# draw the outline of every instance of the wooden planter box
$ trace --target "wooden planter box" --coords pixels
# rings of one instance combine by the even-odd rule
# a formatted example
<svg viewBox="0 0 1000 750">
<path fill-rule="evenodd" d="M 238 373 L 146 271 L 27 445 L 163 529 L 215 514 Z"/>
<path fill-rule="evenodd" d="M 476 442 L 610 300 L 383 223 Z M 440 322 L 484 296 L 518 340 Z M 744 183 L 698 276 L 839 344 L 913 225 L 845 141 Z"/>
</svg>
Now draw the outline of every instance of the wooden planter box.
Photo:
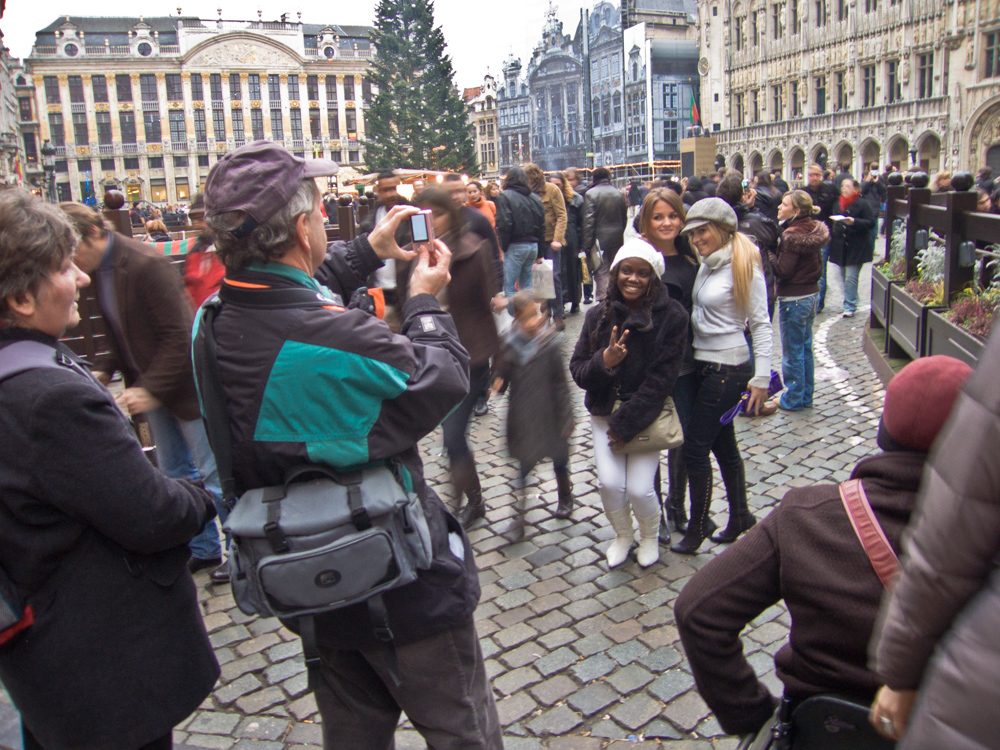
<svg viewBox="0 0 1000 750">
<path fill-rule="evenodd" d="M 932 309 L 927 316 L 925 340 L 925 355 L 948 355 L 964 362 L 975 368 L 985 343 L 983 340 L 951 322 L 943 313 Z"/>
<path fill-rule="evenodd" d="M 875 328 L 884 328 L 888 317 L 889 295 L 889 288 L 894 282 L 889 279 L 880 271 L 873 266 L 871 276 L 871 314 L 870 325 Z"/>
<path fill-rule="evenodd" d="M 928 314 L 931 310 L 944 308 L 922 304 L 905 291 L 904 287 L 898 283 L 889 285 L 888 308 L 886 317 L 889 334 L 888 352 L 892 357 L 907 356 L 914 359 L 925 355 L 925 336 Z"/>
</svg>

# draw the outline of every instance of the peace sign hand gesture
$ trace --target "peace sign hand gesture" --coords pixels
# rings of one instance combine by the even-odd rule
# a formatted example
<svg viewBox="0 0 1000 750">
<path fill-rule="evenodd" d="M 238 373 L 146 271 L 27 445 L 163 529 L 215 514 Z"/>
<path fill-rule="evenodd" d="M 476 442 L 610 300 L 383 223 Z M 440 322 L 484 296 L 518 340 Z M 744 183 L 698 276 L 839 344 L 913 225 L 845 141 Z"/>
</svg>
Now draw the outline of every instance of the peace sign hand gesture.
<svg viewBox="0 0 1000 750">
<path fill-rule="evenodd" d="M 610 370 L 618 366 L 625 358 L 628 352 L 625 343 L 629 334 L 629 329 L 623 331 L 620 337 L 618 335 L 618 327 L 614 326 L 611 331 L 610 341 L 608 346 L 603 352 L 603 362 L 606 369 Z"/>
</svg>

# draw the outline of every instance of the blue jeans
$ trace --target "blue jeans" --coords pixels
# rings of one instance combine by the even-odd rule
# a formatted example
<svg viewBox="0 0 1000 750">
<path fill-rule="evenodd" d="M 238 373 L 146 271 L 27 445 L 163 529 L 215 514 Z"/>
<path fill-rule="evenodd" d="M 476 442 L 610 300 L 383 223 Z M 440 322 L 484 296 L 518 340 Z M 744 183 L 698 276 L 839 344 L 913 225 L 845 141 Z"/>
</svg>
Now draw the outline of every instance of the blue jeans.
<svg viewBox="0 0 1000 750">
<path fill-rule="evenodd" d="M 221 501 L 221 490 L 217 467 L 203 423 L 200 419 L 187 421 L 178 420 L 161 406 L 147 414 L 156 444 L 157 463 L 161 471 L 169 477 L 204 483 L 205 487 L 212 495 L 221 522 L 228 514 Z M 221 546 L 217 527 L 214 519 L 208 521 L 203 528 L 188 544 L 193 557 L 200 559 L 213 559 L 221 556 Z"/>
<path fill-rule="evenodd" d="M 814 363 L 812 343 L 813 339 L 812 327 L 815 316 L 818 293 L 800 299 L 790 300 L 779 300 L 779 312 L 782 348 L 782 373 L 786 389 L 780 399 L 780 405 L 786 410 L 796 410 L 812 406 L 814 386 Z"/>
<path fill-rule="evenodd" d="M 861 269 L 861 265 L 840 266 L 841 279 L 843 283 L 844 293 L 843 311 L 852 313 L 856 312 L 858 301 L 858 281 Z"/>
<path fill-rule="evenodd" d="M 532 266 L 536 260 L 538 248 L 537 243 L 520 242 L 510 243 L 504 254 L 504 294 L 509 300 L 515 293 L 515 281 L 520 290 L 531 288 L 532 278 Z"/>
<path fill-rule="evenodd" d="M 827 285 L 827 267 L 830 254 L 830 245 L 828 244 L 822 248 L 821 255 L 821 275 L 819 281 L 819 286 L 818 303 L 816 312 L 820 312 L 824 309 Z"/>
</svg>

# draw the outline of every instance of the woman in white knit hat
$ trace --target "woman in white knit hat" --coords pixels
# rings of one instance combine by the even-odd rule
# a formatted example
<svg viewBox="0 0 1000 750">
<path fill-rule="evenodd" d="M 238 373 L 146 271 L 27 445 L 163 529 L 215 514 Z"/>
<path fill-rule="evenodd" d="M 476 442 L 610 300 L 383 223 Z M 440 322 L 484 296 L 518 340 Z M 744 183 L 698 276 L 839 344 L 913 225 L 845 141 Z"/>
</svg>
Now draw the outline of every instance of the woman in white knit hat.
<svg viewBox="0 0 1000 750">
<path fill-rule="evenodd" d="M 745 474 L 733 423 L 720 424 L 720 417 L 737 404 L 745 388 L 751 393 L 744 407 L 748 414 L 774 413 L 776 406 L 767 404 L 772 348 L 772 331 L 767 306 L 766 284 L 757 247 L 739 230 L 736 213 L 724 200 L 712 197 L 697 201 L 688 212 L 684 232 L 702 260 L 693 289 L 692 324 L 697 393 L 685 433 L 684 456 L 688 471 L 692 514 L 684 538 L 670 549 L 680 554 L 694 554 L 714 528 L 708 517 L 712 491 L 712 468 L 708 452 L 715 454 L 729 501 L 729 520 L 725 530 L 711 537 L 715 542 L 730 543 L 756 522 L 747 505 Z M 752 338 L 753 357 L 744 332 L 748 327 Z"/>
<path fill-rule="evenodd" d="M 664 271 L 663 257 L 643 239 L 631 239 L 617 253 L 610 269 L 608 295 L 588 312 L 569 366 L 575 382 L 586 391 L 585 404 L 592 417 L 595 460 L 603 507 L 616 536 L 605 553 L 610 568 L 624 563 L 634 540 L 632 516 L 636 517 L 640 541 L 637 556 L 639 564 L 646 568 L 658 560 L 659 505 L 654 490 L 654 478 L 659 461 L 659 450 L 623 453 L 619 449 L 645 429 L 660 415 L 666 398 L 672 394 L 687 343 L 688 316 L 680 302 L 672 299 L 660 279 Z"/>
</svg>

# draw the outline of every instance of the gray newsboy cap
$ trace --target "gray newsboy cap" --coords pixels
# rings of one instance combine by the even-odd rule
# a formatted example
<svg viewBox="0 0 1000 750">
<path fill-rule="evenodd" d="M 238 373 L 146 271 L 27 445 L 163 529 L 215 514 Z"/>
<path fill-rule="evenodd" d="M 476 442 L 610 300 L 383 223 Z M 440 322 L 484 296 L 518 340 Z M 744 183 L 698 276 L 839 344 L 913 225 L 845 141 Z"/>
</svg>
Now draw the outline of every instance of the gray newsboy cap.
<svg viewBox="0 0 1000 750">
<path fill-rule="evenodd" d="M 243 238 L 269 219 L 292 198 L 302 181 L 315 177 L 335 175 L 340 169 L 335 162 L 322 159 L 306 160 L 295 156 L 274 142 L 262 140 L 245 145 L 223 156 L 211 170 L 206 181 L 204 193 L 206 216 L 212 216 L 232 211 L 244 211 L 248 220 L 233 233 Z"/>
<path fill-rule="evenodd" d="M 687 213 L 686 222 L 681 233 L 687 233 L 709 223 L 714 223 L 731 233 L 737 232 L 738 227 L 738 220 L 734 209 L 722 199 L 717 197 L 709 197 L 696 201 Z"/>
</svg>

